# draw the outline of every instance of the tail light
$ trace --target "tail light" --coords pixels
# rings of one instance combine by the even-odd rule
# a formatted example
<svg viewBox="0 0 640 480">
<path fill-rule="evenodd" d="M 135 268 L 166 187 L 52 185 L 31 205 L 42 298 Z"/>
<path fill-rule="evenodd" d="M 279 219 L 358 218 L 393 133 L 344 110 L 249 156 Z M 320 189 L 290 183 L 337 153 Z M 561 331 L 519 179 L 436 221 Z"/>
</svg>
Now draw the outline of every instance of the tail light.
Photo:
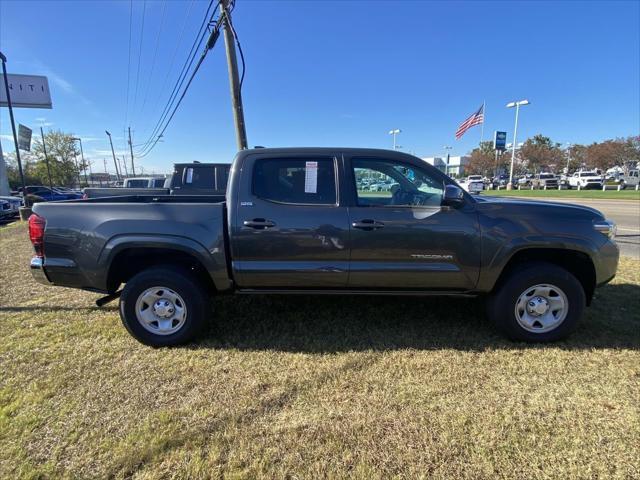
<svg viewBox="0 0 640 480">
<path fill-rule="evenodd" d="M 41 217 L 34 213 L 30 216 L 28 221 L 29 227 L 29 236 L 34 248 L 36 256 L 42 258 L 44 257 L 44 236 L 46 221 L 43 217 Z"/>
</svg>

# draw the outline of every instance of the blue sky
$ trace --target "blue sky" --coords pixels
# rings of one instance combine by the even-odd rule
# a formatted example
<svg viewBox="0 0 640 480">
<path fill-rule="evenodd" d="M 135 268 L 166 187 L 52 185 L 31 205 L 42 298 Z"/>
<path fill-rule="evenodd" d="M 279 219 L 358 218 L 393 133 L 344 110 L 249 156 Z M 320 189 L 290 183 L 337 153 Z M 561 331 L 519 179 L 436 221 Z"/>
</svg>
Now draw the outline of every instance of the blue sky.
<svg viewBox="0 0 640 480">
<path fill-rule="evenodd" d="M 452 154 L 465 154 L 480 141 L 480 127 L 474 127 L 458 142 L 453 137 L 458 124 L 487 100 L 485 140 L 497 129 L 513 133 L 514 111 L 504 108 L 507 101 L 528 98 L 532 103 L 521 111 L 518 140 L 540 132 L 559 142 L 584 143 L 640 133 L 640 2 L 566 2 L 276 1 L 238 0 L 233 19 L 248 63 L 243 93 L 249 145 L 275 146 L 362 146 L 391 148 L 390 128 L 402 128 L 398 141 L 404 150 L 423 156 L 443 154 L 442 145 L 453 145 Z M 202 21 L 208 2 L 185 0 L 133 2 L 131 64 L 128 69 L 130 1 L 0 1 L 0 49 L 8 58 L 9 73 L 42 74 L 49 76 L 53 110 L 16 109 L 16 121 L 32 127 L 59 128 L 84 138 L 85 154 L 98 165 L 111 156 L 105 129 L 112 131 L 118 153 L 125 153 L 124 128 L 130 124 L 134 133 L 134 144 L 146 140 L 167 99 Z M 137 162 L 147 170 L 168 171 L 174 161 L 230 161 L 236 151 L 223 42 L 210 52 L 164 138 L 150 154 Z M 0 130 L 4 152 L 13 152 L 7 108 L 0 109 Z M 127 111 L 127 76 L 129 80 L 129 115 Z"/>
</svg>

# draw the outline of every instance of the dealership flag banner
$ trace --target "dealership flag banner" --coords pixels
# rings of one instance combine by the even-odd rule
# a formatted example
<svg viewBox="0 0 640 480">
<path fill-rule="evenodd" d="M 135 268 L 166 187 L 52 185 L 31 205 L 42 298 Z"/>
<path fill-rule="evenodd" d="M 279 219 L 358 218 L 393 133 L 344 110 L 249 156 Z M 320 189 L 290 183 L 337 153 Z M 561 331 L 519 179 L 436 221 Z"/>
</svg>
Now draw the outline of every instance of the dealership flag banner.
<svg viewBox="0 0 640 480">
<path fill-rule="evenodd" d="M 455 134 L 455 138 L 459 139 L 465 134 L 467 130 L 476 125 L 484 124 L 484 103 L 480 108 L 461 123 L 457 130 Z"/>
</svg>

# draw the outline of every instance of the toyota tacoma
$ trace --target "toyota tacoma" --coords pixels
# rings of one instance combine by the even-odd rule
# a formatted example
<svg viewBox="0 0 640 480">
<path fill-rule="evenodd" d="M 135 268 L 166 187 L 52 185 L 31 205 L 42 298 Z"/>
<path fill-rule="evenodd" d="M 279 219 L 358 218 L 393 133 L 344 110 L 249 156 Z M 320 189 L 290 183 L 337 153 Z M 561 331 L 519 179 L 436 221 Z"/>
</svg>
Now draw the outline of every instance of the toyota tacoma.
<svg viewBox="0 0 640 480">
<path fill-rule="evenodd" d="M 486 297 L 488 317 L 511 339 L 535 342 L 554 341 L 565 337 L 574 330 L 597 287 L 610 281 L 616 273 L 619 253 L 614 240 L 616 226 L 595 209 L 582 206 L 469 195 L 453 179 L 416 157 L 399 152 L 372 149 L 322 148 L 257 149 L 239 152 L 232 165 L 225 196 L 138 195 L 35 204 L 28 229 L 35 251 L 30 268 L 38 282 L 104 293 L 101 304 L 119 297 L 121 318 L 128 331 L 144 345 L 167 346 L 187 342 L 197 336 L 212 315 L 210 299 L 215 295 L 292 293 L 319 294 L 452 295 Z M 365 186 L 381 182 L 391 188 L 372 191 Z"/>
</svg>

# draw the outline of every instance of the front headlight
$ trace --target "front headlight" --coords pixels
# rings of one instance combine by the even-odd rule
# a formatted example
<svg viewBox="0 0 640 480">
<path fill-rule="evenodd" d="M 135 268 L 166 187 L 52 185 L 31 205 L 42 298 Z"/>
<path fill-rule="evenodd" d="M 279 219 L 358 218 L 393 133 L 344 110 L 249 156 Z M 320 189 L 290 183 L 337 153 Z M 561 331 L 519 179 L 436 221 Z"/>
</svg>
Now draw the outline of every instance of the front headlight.
<svg viewBox="0 0 640 480">
<path fill-rule="evenodd" d="M 615 239 L 616 231 L 617 233 L 617 228 L 616 223 L 610 220 L 597 221 L 599 222 L 594 223 L 594 228 L 598 231 L 602 233 L 612 240 Z"/>
</svg>

